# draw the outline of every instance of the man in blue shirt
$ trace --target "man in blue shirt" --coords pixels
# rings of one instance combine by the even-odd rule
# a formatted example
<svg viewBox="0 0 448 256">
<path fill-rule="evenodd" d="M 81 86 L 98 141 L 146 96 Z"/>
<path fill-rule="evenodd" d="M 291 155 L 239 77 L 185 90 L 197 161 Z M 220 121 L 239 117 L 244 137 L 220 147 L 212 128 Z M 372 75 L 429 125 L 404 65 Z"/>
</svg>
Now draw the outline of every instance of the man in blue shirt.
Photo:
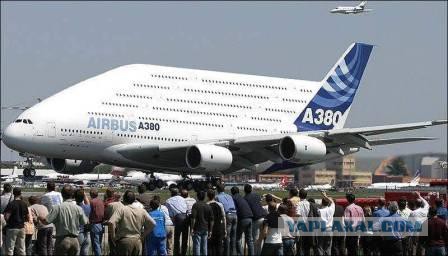
<svg viewBox="0 0 448 256">
<path fill-rule="evenodd" d="M 372 216 L 375 217 L 386 217 L 390 215 L 390 211 L 385 207 L 386 203 L 385 199 L 384 198 L 380 198 L 379 200 L 378 198 L 378 204 L 379 208 L 375 211 L 374 211 Z"/>
<path fill-rule="evenodd" d="M 245 233 L 245 240 L 247 244 L 249 256 L 254 256 L 254 245 L 252 235 L 252 220 L 253 214 L 251 209 L 248 203 L 239 193 L 239 187 L 232 187 L 231 190 L 232 195 L 235 205 L 237 212 L 238 219 L 237 230 L 237 237 L 236 235 L 237 243 L 236 248 L 238 256 L 244 255 L 242 247 L 242 234 Z"/>
<path fill-rule="evenodd" d="M 411 225 L 402 217 L 398 213 L 398 203 L 395 201 L 391 201 L 388 208 L 390 215 L 382 218 L 380 220 L 382 232 L 386 232 L 388 230 L 383 230 L 385 227 L 390 229 L 390 236 L 383 236 L 383 242 L 384 246 L 381 246 L 382 250 L 382 255 L 403 255 L 403 251 L 402 240 L 405 235 L 403 231 L 408 230 L 405 228 Z M 390 222 L 389 224 L 383 223 L 387 221 Z"/>
<path fill-rule="evenodd" d="M 226 227 L 227 235 L 225 239 L 224 248 L 224 255 L 228 256 L 231 255 L 235 255 L 236 244 L 236 240 L 237 220 L 238 220 L 237 215 L 236 208 L 233 199 L 229 194 L 225 193 L 225 186 L 223 182 L 217 185 L 218 194 L 216 197 L 216 201 L 222 203 L 224 208 L 226 220 Z"/>
<path fill-rule="evenodd" d="M 255 254 L 256 256 L 260 255 L 263 241 L 263 237 L 261 235 L 261 230 L 263 226 L 264 218 L 266 217 L 267 213 L 263 208 L 261 204 L 261 197 L 257 194 L 252 192 L 252 187 L 249 183 L 244 186 L 245 195 L 244 199 L 247 201 L 252 211 L 253 215 L 252 233 L 252 237 L 254 241 Z"/>
<path fill-rule="evenodd" d="M 80 225 L 78 238 L 80 246 L 80 256 L 85 256 L 89 255 L 90 243 L 90 231 L 87 227 L 90 225 Z M 91 212 L 91 208 L 89 202 L 89 200 L 85 194 L 84 190 L 80 189 L 75 192 L 75 198 L 76 204 L 82 208 L 84 213 L 87 217 L 89 216 Z"/>
<path fill-rule="evenodd" d="M 446 207 L 443 207 L 443 199 L 439 198 L 438 197 L 435 201 L 436 206 L 437 214 L 438 217 L 446 220 L 448 219 L 448 212 Z"/>
</svg>

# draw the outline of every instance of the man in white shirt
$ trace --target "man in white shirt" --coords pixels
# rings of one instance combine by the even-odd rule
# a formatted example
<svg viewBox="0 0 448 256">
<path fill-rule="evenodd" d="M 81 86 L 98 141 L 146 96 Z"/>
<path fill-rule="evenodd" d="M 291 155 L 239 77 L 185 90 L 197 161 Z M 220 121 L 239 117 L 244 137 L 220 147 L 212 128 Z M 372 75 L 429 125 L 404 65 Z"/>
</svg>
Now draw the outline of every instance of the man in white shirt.
<svg viewBox="0 0 448 256">
<path fill-rule="evenodd" d="M 419 192 L 415 191 L 414 194 L 418 197 L 416 201 L 416 209 L 410 213 L 409 217 L 411 221 L 415 221 L 417 223 L 421 224 L 425 221 L 427 220 L 428 212 L 430 207 L 427 201 L 421 196 Z M 415 241 L 414 244 L 416 244 L 416 254 L 419 255 L 423 255 L 424 248 L 421 240 L 420 237 L 416 236 L 414 237 Z"/>
<path fill-rule="evenodd" d="M 308 217 L 310 210 L 310 202 L 306 199 L 307 195 L 307 191 L 303 188 L 299 190 L 299 196 L 300 200 L 297 205 L 296 212 L 297 218 L 298 216 L 298 221 L 303 223 L 307 226 Z M 310 250 L 313 246 L 313 237 L 308 235 L 308 236 L 301 236 L 299 231 L 299 247 L 298 249 L 302 255 L 309 255 Z"/>
<path fill-rule="evenodd" d="M 322 197 L 322 208 L 317 210 L 319 211 L 321 220 L 325 223 L 326 227 L 326 231 L 320 233 L 320 236 L 318 236 L 318 249 L 319 255 L 331 255 L 332 230 L 333 221 L 333 217 L 335 210 L 335 205 L 332 199 L 327 196 L 325 191 L 321 191 Z"/>
<path fill-rule="evenodd" d="M 64 201 L 60 192 L 55 191 L 55 183 L 52 181 L 49 182 L 47 182 L 47 190 L 48 192 L 41 197 L 41 204 L 42 204 L 47 207 L 47 208 L 49 211 L 55 206 L 59 205 Z"/>
</svg>

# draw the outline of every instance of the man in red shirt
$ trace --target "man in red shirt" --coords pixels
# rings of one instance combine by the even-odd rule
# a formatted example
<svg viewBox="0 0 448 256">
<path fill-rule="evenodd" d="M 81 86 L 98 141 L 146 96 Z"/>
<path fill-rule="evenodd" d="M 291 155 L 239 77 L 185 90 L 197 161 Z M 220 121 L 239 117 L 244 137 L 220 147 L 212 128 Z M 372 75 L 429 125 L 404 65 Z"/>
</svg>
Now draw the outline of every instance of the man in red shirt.
<svg viewBox="0 0 448 256">
<path fill-rule="evenodd" d="M 355 204 L 355 195 L 351 193 L 346 194 L 346 198 L 349 204 L 346 208 L 344 212 L 344 221 L 346 226 L 351 227 L 347 230 L 355 231 L 358 225 L 362 222 L 364 218 L 364 214 L 363 209 L 359 206 Z M 346 246 L 348 255 L 358 255 L 358 240 L 359 236 L 350 236 L 346 235 Z"/>
<path fill-rule="evenodd" d="M 428 222 L 428 237 L 422 237 L 422 240 L 425 240 L 426 248 L 425 254 L 429 256 L 434 255 L 446 255 L 446 247 L 448 244 L 448 225 L 446 221 L 442 218 L 437 215 L 437 209 L 431 207 L 428 213 L 429 217 Z"/>
<path fill-rule="evenodd" d="M 93 250 L 95 256 L 102 255 L 102 248 L 101 248 L 103 232 L 103 228 L 102 224 L 104 215 L 104 203 L 98 196 L 98 192 L 95 188 L 90 191 L 90 197 L 93 199 L 90 201 L 91 211 L 89 218 L 89 221 L 91 225 L 91 229 L 90 233 Z"/>
</svg>

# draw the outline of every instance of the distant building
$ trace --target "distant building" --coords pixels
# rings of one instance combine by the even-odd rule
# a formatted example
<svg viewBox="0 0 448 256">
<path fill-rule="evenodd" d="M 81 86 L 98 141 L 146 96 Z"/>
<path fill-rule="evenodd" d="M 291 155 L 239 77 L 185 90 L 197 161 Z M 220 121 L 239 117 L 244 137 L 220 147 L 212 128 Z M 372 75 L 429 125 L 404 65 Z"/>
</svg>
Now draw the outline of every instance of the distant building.
<svg viewBox="0 0 448 256">
<path fill-rule="evenodd" d="M 439 157 L 423 157 L 421 161 L 421 177 L 439 179 L 446 179 L 447 177 L 447 169 L 442 167 L 442 162 Z"/>
<path fill-rule="evenodd" d="M 331 184 L 332 180 L 335 181 L 336 179 L 336 171 L 323 169 L 321 170 L 309 169 L 307 170 L 302 170 L 298 172 L 299 178 L 299 187 L 304 187 L 310 185 L 314 185 Z"/>
<path fill-rule="evenodd" d="M 339 179 L 343 176 L 350 175 L 351 172 L 355 172 L 356 170 L 356 161 L 354 156 L 353 155 L 350 155 L 342 157 L 335 159 L 326 161 L 326 169 L 330 170 L 334 170 L 336 171 L 336 175 Z"/>
<path fill-rule="evenodd" d="M 243 170 L 229 174 L 223 176 L 222 179 L 225 182 L 255 182 L 257 177 L 256 173 L 253 171 L 245 169 L 243 169 Z"/>
</svg>

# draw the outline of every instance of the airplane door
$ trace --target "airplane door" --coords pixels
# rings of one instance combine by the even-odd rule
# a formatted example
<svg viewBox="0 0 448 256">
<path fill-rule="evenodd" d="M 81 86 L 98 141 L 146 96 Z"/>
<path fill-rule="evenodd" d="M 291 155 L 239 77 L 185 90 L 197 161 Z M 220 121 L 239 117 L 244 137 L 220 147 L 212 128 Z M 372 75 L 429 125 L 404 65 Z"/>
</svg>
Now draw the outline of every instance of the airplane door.
<svg viewBox="0 0 448 256">
<path fill-rule="evenodd" d="M 48 122 L 47 125 L 47 136 L 53 138 L 56 136 L 56 126 L 54 122 Z"/>
</svg>

